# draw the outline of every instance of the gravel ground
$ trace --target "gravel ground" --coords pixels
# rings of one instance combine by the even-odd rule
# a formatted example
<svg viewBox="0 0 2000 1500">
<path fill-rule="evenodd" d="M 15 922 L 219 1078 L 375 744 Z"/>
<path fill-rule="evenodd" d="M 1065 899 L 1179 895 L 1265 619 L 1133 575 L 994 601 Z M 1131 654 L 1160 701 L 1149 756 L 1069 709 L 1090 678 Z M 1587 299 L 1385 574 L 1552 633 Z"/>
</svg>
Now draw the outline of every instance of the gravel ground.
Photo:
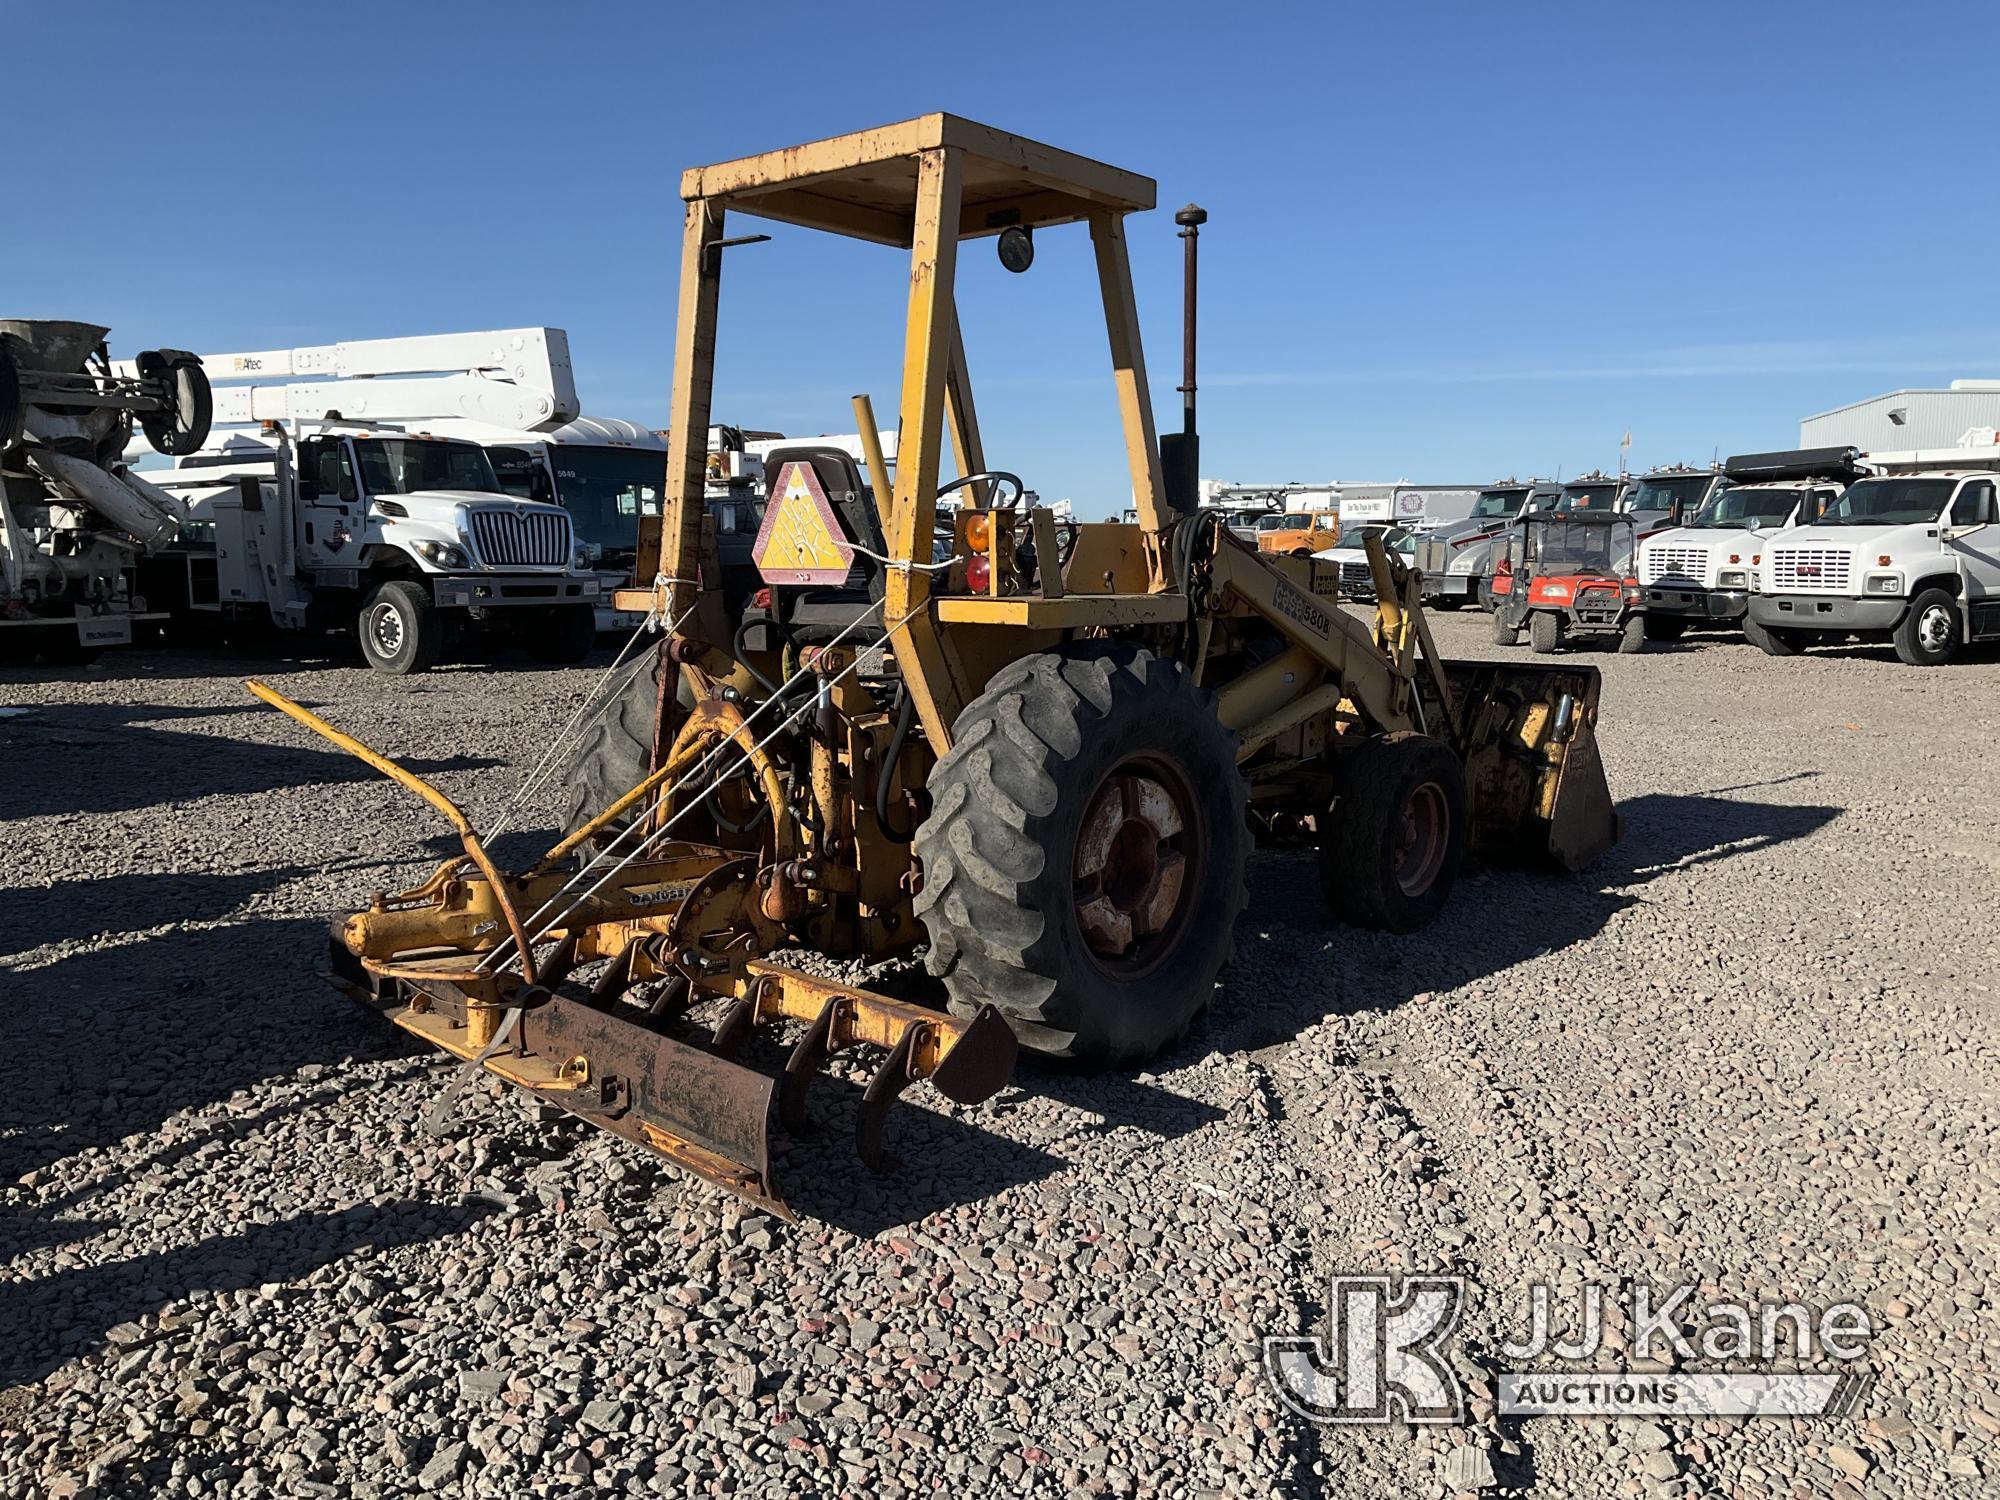
<svg viewBox="0 0 2000 1500">
<path fill-rule="evenodd" d="M 1028 1065 L 995 1104 L 960 1112 L 915 1089 L 892 1126 L 900 1172 L 863 1176 L 837 1126 L 780 1162 L 804 1221 L 776 1223 L 632 1148 L 476 1087 L 444 1140 L 420 1128 L 446 1070 L 319 982 L 324 920 L 413 875 L 449 846 L 415 802 L 244 696 L 237 679 L 258 670 L 491 816 L 596 670 L 452 669 L 407 682 L 376 678 L 345 661 L 132 651 L 86 673 L 0 673 L 0 809 L 9 851 L 0 908 L 9 1037 L 0 1076 L 0 1494 L 85 1495 L 1113 1494 L 1910 1496 L 1990 1490 L 2000 1469 L 1993 1278 L 2000 1195 L 1995 1004 L 2000 794 L 1979 767 L 2000 730 L 2000 664 L 1909 670 L 1879 650 L 1771 661 L 1742 644 L 1698 638 L 1633 659 L 1605 654 L 1604 761 L 1628 821 L 1626 840 L 1587 876 L 1474 875 L 1433 930 L 1403 940 L 1327 928 L 1306 854 L 1260 853 L 1235 963 L 1213 1017 L 1151 1073 L 1097 1080 Z M 1289 1413 L 1260 1375 L 1260 1337 L 1322 1327 L 1327 1274 L 1419 1267 L 1470 1276 L 1465 1369 L 1482 1381 L 1532 1282 L 1698 1283 L 1767 1300 L 1864 1300 L 1876 1319 L 1874 1392 L 1850 1422 L 1529 1420 L 1429 1429 L 1314 1427 Z M 1446 650 L 1485 656 L 1484 616 L 1439 617 Z M 824 1114 L 852 1110 L 851 1080 L 815 1095 Z"/>
</svg>

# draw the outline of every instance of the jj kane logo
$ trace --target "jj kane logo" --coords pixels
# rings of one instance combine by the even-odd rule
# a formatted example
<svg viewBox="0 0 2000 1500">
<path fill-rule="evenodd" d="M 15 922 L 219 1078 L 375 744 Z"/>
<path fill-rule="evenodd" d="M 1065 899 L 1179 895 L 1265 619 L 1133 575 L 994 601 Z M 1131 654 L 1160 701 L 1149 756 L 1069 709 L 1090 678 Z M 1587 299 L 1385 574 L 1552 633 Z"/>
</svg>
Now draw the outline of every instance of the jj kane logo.
<svg viewBox="0 0 2000 1500">
<path fill-rule="evenodd" d="M 1873 1380 L 1860 1366 L 1874 1328 L 1864 1307 L 1840 1302 L 1816 1311 L 1799 1303 L 1697 1302 L 1696 1287 L 1583 1287 L 1565 1336 L 1557 1336 L 1551 1290 L 1540 1284 L 1529 1287 L 1521 1337 L 1502 1341 L 1499 1353 L 1520 1367 L 1495 1371 L 1496 1405 L 1501 1415 L 1622 1415 L 1847 1416 L 1858 1409 Z M 1439 1275 L 1335 1275 L 1328 1288 L 1325 1334 L 1274 1335 L 1264 1340 L 1264 1367 L 1281 1399 L 1300 1415 L 1326 1423 L 1462 1423 L 1466 1416 L 1465 1391 L 1451 1353 L 1468 1297 L 1465 1278 Z M 1616 1306 L 1626 1358 L 1660 1369 L 1590 1368 L 1607 1363 L 1607 1308 Z M 1680 1366 L 1697 1362 L 1717 1367 L 1691 1372 Z"/>
</svg>

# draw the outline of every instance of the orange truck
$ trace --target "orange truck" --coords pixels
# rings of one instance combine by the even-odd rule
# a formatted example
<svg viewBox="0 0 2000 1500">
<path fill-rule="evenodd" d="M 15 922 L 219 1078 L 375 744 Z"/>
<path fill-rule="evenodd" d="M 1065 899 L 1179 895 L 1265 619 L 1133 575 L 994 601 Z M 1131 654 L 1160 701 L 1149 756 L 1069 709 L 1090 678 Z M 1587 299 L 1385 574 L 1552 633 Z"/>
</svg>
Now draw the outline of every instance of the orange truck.
<svg viewBox="0 0 2000 1500">
<path fill-rule="evenodd" d="M 1329 509 L 1284 513 L 1263 518 L 1258 527 L 1257 545 L 1260 552 L 1284 555 L 1309 555 L 1338 545 L 1340 532 L 1338 510 Z"/>
</svg>

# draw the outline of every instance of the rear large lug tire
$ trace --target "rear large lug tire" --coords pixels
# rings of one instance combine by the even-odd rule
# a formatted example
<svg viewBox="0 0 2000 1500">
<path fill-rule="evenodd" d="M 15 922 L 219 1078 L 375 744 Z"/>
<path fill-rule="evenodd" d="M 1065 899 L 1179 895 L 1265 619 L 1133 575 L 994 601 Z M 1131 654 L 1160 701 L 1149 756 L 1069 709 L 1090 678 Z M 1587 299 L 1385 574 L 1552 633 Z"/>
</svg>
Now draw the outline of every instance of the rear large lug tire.
<svg viewBox="0 0 2000 1500">
<path fill-rule="evenodd" d="M 390 580 L 379 585 L 366 599 L 358 616 L 357 631 L 363 654 L 372 669 L 390 675 L 412 675 L 426 671 L 438 661 L 444 641 L 444 624 L 427 586 L 406 580 Z"/>
<path fill-rule="evenodd" d="M 1957 655 L 1963 639 L 1957 600 L 1943 589 L 1929 588 L 1917 594 L 1904 618 L 1893 633 L 1892 639 L 1897 656 L 1905 664 L 1916 666 L 1935 666 L 1947 664 Z"/>
<path fill-rule="evenodd" d="M 928 778 L 933 809 L 914 837 L 924 881 L 915 906 L 931 937 L 929 968 L 944 980 L 955 1013 L 991 1003 L 1005 1014 L 1024 1043 L 1047 1054 L 1114 1069 L 1138 1063 L 1176 1042 L 1212 1000 L 1217 975 L 1230 957 L 1251 838 L 1234 737 L 1216 716 L 1214 701 L 1179 665 L 1123 644 L 1088 643 L 1011 662 L 958 717 L 954 747 Z"/>
<path fill-rule="evenodd" d="M 659 704 L 661 652 L 654 646 L 618 666 L 614 678 L 604 686 L 610 701 L 590 711 L 580 739 L 568 756 L 562 780 L 565 834 L 575 832 L 649 775 Z M 609 824 L 601 839 L 608 840 L 631 824 L 629 813 Z M 680 676 L 678 699 L 684 708 L 692 702 L 686 676 Z"/>
<path fill-rule="evenodd" d="M 1463 860 L 1467 839 L 1468 797 L 1462 763 L 1444 742 L 1429 736 L 1405 732 L 1371 738 L 1342 759 L 1334 803 L 1322 822 L 1320 856 L 1322 890 L 1332 916 L 1350 925 L 1402 933 L 1428 925 L 1447 900 Z"/>
<path fill-rule="evenodd" d="M 1495 610 L 1491 622 L 1491 638 L 1494 644 L 1512 647 L 1520 645 L 1520 629 L 1505 610 Z"/>
</svg>

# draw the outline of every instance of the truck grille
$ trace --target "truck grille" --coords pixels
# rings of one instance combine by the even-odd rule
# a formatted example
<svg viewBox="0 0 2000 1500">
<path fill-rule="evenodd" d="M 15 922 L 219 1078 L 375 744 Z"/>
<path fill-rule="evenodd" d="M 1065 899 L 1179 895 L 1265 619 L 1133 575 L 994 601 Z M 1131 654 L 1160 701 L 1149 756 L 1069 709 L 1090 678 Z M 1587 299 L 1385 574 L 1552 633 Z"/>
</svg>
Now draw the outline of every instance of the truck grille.
<svg viewBox="0 0 2000 1500">
<path fill-rule="evenodd" d="M 522 513 L 496 507 L 470 511 L 471 538 L 481 561 L 489 567 L 532 566 L 561 566 L 569 563 L 572 548 L 570 518 L 561 510 L 539 510 Z"/>
<path fill-rule="evenodd" d="M 1650 546 L 1643 550 L 1642 582 L 1648 585 L 1661 584 L 1707 587 L 1713 582 L 1709 569 L 1709 555 L 1706 548 L 1694 546 Z"/>
<path fill-rule="evenodd" d="M 1849 590 L 1852 560 L 1852 552 L 1828 547 L 1796 546 L 1774 548 L 1771 557 L 1773 587 L 1776 592 L 1819 592 L 1842 593 Z"/>
<path fill-rule="evenodd" d="M 1372 595 L 1373 589 L 1372 575 L 1366 562 L 1342 561 L 1340 565 L 1340 591 L 1346 595 Z"/>
</svg>

